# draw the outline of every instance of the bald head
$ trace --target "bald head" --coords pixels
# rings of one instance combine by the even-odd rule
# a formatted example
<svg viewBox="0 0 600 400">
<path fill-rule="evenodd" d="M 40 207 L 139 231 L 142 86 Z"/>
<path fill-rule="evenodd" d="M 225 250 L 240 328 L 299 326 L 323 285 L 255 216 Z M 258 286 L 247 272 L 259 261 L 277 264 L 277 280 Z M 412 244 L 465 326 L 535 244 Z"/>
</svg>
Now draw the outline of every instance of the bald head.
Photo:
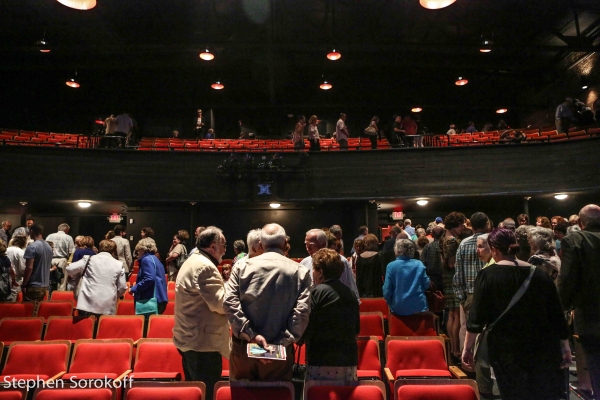
<svg viewBox="0 0 600 400">
<path fill-rule="evenodd" d="M 432 229 L 432 233 L 431 233 L 434 240 L 436 240 L 440 239 L 443 233 L 444 229 L 440 226 L 436 226 Z"/>
<path fill-rule="evenodd" d="M 286 245 L 286 235 L 285 231 L 283 227 L 275 223 L 271 223 L 264 226 L 261 231 L 260 242 L 264 250 L 265 249 L 276 248 L 284 250 Z"/>
<path fill-rule="evenodd" d="M 593 204 L 589 204 L 582 208 L 579 213 L 579 219 L 582 230 L 591 227 L 600 227 L 600 206 Z"/>
</svg>

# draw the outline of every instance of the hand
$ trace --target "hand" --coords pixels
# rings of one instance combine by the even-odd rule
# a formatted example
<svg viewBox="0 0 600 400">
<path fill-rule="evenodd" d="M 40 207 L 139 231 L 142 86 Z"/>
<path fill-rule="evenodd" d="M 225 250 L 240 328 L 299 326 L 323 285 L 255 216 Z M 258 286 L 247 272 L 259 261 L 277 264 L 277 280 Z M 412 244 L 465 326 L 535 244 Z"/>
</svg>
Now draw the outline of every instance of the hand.
<svg viewBox="0 0 600 400">
<path fill-rule="evenodd" d="M 16 280 L 12 280 L 12 287 L 18 287 L 19 285 L 17 281 Z"/>
<path fill-rule="evenodd" d="M 471 349 L 467 349 L 466 346 L 463 350 L 462 357 L 462 365 L 463 369 L 470 371 L 474 371 L 474 357 L 473 350 Z"/>
<path fill-rule="evenodd" d="M 261 335 L 257 335 L 251 342 L 259 344 L 262 347 L 266 349 L 269 346 L 265 338 Z M 273 362 L 272 360 L 260 359 L 259 361 L 263 364 L 269 364 Z"/>
</svg>

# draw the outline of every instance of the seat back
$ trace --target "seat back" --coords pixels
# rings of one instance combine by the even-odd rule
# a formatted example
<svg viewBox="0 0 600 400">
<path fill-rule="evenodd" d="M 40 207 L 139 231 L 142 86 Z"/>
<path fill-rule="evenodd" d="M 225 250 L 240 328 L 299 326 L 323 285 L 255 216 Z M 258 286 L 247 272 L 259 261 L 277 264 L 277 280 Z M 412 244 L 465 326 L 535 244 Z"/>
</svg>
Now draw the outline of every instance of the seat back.
<svg viewBox="0 0 600 400">
<path fill-rule="evenodd" d="M 437 333 L 435 325 L 435 318 L 433 314 L 429 313 L 423 313 L 421 314 L 416 314 L 408 316 L 396 316 L 391 313 L 388 319 L 389 329 L 389 336 L 437 336 Z"/>
<path fill-rule="evenodd" d="M 402 379 L 395 381 L 394 392 L 394 400 L 436 400 L 440 399 L 449 400 L 480 400 L 478 387 L 475 381 L 468 379 L 460 379 L 456 380 L 452 379 Z"/>
<path fill-rule="evenodd" d="M 384 319 L 387 319 L 389 315 L 389 308 L 384 298 L 361 298 L 361 303 L 359 307 L 361 313 L 366 312 L 381 312 Z"/>
<path fill-rule="evenodd" d="M 384 327 L 384 323 L 383 314 L 380 312 L 360 312 L 360 331 L 359 336 L 364 337 L 376 336 L 379 340 L 383 341 L 385 336 Z"/>
<path fill-rule="evenodd" d="M 40 388 L 36 389 L 33 399 L 36 400 L 79 400 L 83 399 L 90 400 L 117 400 L 117 389 L 113 388 L 69 388 L 65 384 L 65 388 Z"/>
<path fill-rule="evenodd" d="M 82 339 L 75 342 L 75 346 L 71 358 L 71 362 L 69 370 L 70 373 L 91 373 L 114 374 L 119 375 L 130 369 L 133 344 L 132 339 L 96 340 L 98 339 Z"/>
<path fill-rule="evenodd" d="M 361 400 L 365 399 L 374 400 L 386 400 L 386 390 L 383 382 L 379 381 L 359 381 L 355 382 L 333 381 L 306 381 L 304 388 L 304 399 L 317 400 Z"/>
<path fill-rule="evenodd" d="M 0 320 L 0 342 L 2 342 L 6 345 L 10 345 L 13 341 L 32 341 L 41 340 L 41 338 L 43 327 L 44 319 L 35 317 L 13 318 L 7 317 Z"/>
<path fill-rule="evenodd" d="M 133 300 L 129 301 L 118 301 L 117 305 L 116 314 L 116 315 L 129 316 L 136 315 L 135 312 L 135 304 Z"/>
<path fill-rule="evenodd" d="M 73 301 L 43 301 L 39 303 L 37 314 L 38 317 L 42 317 L 46 320 L 52 316 L 73 316 Z"/>
<path fill-rule="evenodd" d="M 102 315 L 99 320 L 98 327 L 96 335 L 96 339 L 116 339 L 127 338 L 136 341 L 143 337 L 144 316 L 140 315 L 136 316 L 124 316 Z"/>
<path fill-rule="evenodd" d="M 83 339 L 93 339 L 94 327 L 96 320 L 94 316 L 86 317 L 72 317 L 52 316 L 48 318 L 46 330 L 43 341 L 54 340 L 70 340 L 73 344 L 76 340 Z"/>
<path fill-rule="evenodd" d="M 55 341 L 51 342 L 13 342 L 9 348 L 6 363 L 1 375 L 31 374 L 34 375 L 44 375 L 50 378 L 67 371 L 71 345 L 70 341 Z"/>
<path fill-rule="evenodd" d="M 294 400 L 294 388 L 292 382 L 258 382 L 236 381 L 228 382 L 220 381 L 215 384 L 214 393 L 214 400 L 238 400 L 236 399 L 253 400 L 274 399 L 281 400 Z"/>
<path fill-rule="evenodd" d="M 72 301 L 75 308 L 76 308 L 76 299 L 73 291 L 64 291 L 56 290 L 52 292 L 51 300 L 54 301 Z"/>
<path fill-rule="evenodd" d="M 358 359 L 357 370 L 363 370 L 376 371 L 381 372 L 381 364 L 379 348 L 379 344 L 376 337 L 372 337 L 367 339 L 361 339 L 357 340 L 358 350 Z"/>
<path fill-rule="evenodd" d="M 386 367 L 395 375 L 395 371 L 402 370 L 422 369 L 443 370 L 448 370 L 446 359 L 444 344 L 444 339 L 440 337 L 393 337 L 391 336 L 386 339 Z"/>
<path fill-rule="evenodd" d="M 205 398 L 206 390 L 206 385 L 202 382 L 134 382 L 131 388 L 126 390 L 125 400 L 177 400 L 181 399 L 198 400 L 213 400 Z"/>
<path fill-rule="evenodd" d="M 182 358 L 171 339 L 140 339 L 137 345 L 135 364 L 133 368 L 133 374 L 140 372 L 157 372 L 180 373 L 183 378 L 184 374 L 182 364 Z"/>
<path fill-rule="evenodd" d="M 0 388 L 0 400 L 27 400 L 27 388 L 19 389 L 21 388 L 17 388 L 11 387 L 13 388 Z"/>
<path fill-rule="evenodd" d="M 146 336 L 148 338 L 173 338 L 174 316 L 156 315 L 151 315 L 149 319 L 148 329 Z"/>
<path fill-rule="evenodd" d="M 0 302 L 0 319 L 8 317 L 32 317 L 34 310 L 34 302 L 22 302 L 18 303 L 8 302 Z"/>
</svg>

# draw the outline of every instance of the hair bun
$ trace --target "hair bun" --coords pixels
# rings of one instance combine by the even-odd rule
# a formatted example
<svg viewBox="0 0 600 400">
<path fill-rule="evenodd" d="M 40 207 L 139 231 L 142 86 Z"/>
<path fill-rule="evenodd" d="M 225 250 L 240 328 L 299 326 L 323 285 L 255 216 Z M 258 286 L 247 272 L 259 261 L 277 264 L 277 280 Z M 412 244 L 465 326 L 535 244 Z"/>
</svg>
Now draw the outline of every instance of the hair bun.
<svg viewBox="0 0 600 400">
<path fill-rule="evenodd" d="M 518 244 L 512 244 L 509 246 L 508 253 L 508 254 L 515 255 L 520 251 L 520 245 Z"/>
</svg>

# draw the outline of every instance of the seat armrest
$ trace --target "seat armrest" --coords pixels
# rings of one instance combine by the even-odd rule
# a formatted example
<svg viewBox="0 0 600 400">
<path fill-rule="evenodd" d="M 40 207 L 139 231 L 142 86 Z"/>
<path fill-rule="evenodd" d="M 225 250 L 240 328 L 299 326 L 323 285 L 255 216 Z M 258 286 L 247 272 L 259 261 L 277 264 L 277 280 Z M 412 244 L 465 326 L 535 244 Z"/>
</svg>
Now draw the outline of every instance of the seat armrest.
<svg viewBox="0 0 600 400">
<path fill-rule="evenodd" d="M 62 377 L 67 371 L 63 371 L 50 378 L 44 383 L 48 384 Z"/>
<path fill-rule="evenodd" d="M 393 382 L 395 380 L 394 376 L 391 372 L 389 368 L 385 367 L 384 370 L 386 377 L 389 382 Z"/>
<path fill-rule="evenodd" d="M 114 380 L 114 382 L 119 382 L 132 372 L 132 370 L 126 370 L 126 371 Z"/>
<path fill-rule="evenodd" d="M 454 377 L 458 379 L 466 379 L 467 377 L 467 376 L 461 369 L 456 366 L 451 366 L 450 365 L 449 370 Z"/>
</svg>

